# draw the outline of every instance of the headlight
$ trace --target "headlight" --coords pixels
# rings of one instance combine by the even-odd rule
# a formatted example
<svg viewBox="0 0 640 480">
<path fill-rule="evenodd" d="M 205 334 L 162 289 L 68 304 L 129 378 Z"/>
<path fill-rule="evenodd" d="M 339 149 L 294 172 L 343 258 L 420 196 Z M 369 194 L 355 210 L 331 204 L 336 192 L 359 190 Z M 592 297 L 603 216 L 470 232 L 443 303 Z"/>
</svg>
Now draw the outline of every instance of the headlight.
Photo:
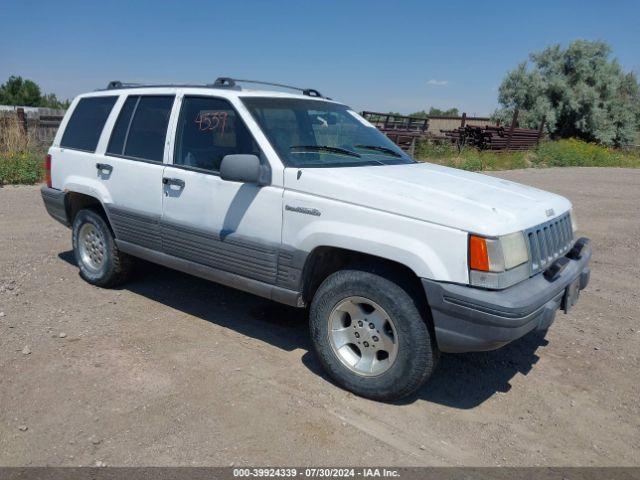
<svg viewBox="0 0 640 480">
<path fill-rule="evenodd" d="M 512 234 L 504 236 L 499 239 L 501 245 L 504 258 L 504 269 L 509 270 L 526 262 L 529 260 L 529 256 L 523 233 L 521 232 L 517 232 Z"/>
<path fill-rule="evenodd" d="M 578 230 L 578 226 L 576 217 L 575 213 L 572 208 L 570 211 L 570 215 L 572 230 L 574 234 Z"/>
<path fill-rule="evenodd" d="M 506 288 L 525 279 L 529 276 L 529 254 L 522 231 L 496 238 L 488 238 L 470 234 L 469 241 L 469 255 L 470 283 L 475 286 L 496 289 Z"/>
</svg>

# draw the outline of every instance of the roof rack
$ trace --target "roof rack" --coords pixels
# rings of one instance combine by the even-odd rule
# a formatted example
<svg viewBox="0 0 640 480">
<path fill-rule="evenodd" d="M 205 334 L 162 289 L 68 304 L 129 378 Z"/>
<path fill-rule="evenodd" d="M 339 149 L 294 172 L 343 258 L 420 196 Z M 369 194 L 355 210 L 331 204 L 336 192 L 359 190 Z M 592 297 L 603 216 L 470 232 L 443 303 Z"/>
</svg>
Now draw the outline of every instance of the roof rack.
<svg viewBox="0 0 640 480">
<path fill-rule="evenodd" d="M 138 88 L 168 87 L 181 87 L 188 88 L 186 87 L 207 88 L 213 88 L 213 85 L 195 84 L 155 84 L 133 83 L 129 83 L 118 81 L 110 81 L 108 84 L 106 89 L 98 89 L 98 91 L 107 90 Z"/>
<path fill-rule="evenodd" d="M 309 88 L 302 88 L 284 84 L 269 82 L 254 80 L 242 79 L 238 79 L 227 77 L 220 77 L 215 80 L 214 85 L 215 87 L 224 88 L 239 88 L 236 82 L 263 85 L 276 87 L 289 89 L 299 91 L 303 93 L 303 95 L 321 98 L 325 98 L 318 90 Z"/>
<path fill-rule="evenodd" d="M 124 83 L 120 81 L 110 81 L 107 86 L 107 90 L 114 89 L 128 88 L 135 87 L 140 87 L 143 85 L 139 83 Z"/>
<path fill-rule="evenodd" d="M 289 89 L 299 91 L 304 95 L 312 97 L 323 98 L 330 99 L 325 97 L 317 90 L 309 88 L 303 88 L 277 83 L 260 81 L 254 80 L 238 79 L 227 77 L 218 77 L 213 84 L 195 85 L 184 85 L 174 84 L 156 85 L 136 83 L 127 83 L 115 80 L 108 83 L 106 90 L 111 90 L 129 88 L 160 87 L 187 87 L 210 88 L 221 88 L 239 90 L 242 88 L 236 82 L 270 86 Z"/>
</svg>

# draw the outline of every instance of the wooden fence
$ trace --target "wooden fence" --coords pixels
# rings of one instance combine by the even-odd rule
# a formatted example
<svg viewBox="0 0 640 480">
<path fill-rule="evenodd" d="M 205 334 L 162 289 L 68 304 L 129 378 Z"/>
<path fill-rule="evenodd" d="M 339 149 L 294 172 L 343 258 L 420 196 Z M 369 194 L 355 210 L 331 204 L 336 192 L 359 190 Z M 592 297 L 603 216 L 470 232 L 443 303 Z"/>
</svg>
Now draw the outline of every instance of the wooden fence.
<svg viewBox="0 0 640 480">
<path fill-rule="evenodd" d="M 0 105 L 0 130 L 7 129 L 18 126 L 22 133 L 35 147 L 44 149 L 51 145 L 65 113 L 65 110 L 36 107 L 20 107 Z"/>
</svg>

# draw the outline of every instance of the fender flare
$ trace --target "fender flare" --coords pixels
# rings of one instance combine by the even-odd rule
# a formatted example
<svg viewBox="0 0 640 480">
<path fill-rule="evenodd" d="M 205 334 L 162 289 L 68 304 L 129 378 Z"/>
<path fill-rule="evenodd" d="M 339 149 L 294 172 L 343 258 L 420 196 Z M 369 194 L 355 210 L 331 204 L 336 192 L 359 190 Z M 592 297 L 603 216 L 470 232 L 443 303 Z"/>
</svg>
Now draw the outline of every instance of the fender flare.
<svg viewBox="0 0 640 480">
<path fill-rule="evenodd" d="M 381 232 L 377 229 L 366 227 L 357 227 L 358 235 L 327 232 L 341 232 L 336 226 L 327 226 L 328 228 L 315 231 L 304 237 L 298 248 L 306 252 L 302 266 L 303 270 L 313 251 L 320 247 L 337 248 L 364 254 L 395 262 L 404 266 L 415 273 L 417 277 L 428 278 L 447 278 L 449 274 L 444 264 L 429 245 L 416 239 L 397 232 L 384 232 L 385 241 L 381 239 Z"/>
</svg>

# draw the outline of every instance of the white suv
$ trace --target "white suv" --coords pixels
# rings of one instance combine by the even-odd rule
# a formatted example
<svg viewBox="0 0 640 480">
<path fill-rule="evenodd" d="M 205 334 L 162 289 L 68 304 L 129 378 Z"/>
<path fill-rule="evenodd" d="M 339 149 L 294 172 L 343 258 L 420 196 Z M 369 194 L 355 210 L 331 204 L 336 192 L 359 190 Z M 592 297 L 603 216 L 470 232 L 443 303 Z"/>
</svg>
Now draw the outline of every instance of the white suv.
<svg viewBox="0 0 640 480">
<path fill-rule="evenodd" d="M 284 303 L 309 309 L 311 337 L 319 359 L 334 381 L 361 396 L 389 401 L 413 393 L 433 372 L 440 352 L 493 350 L 536 329 L 548 329 L 559 307 L 567 311 L 588 283 L 591 252 L 587 239 L 574 240 L 575 224 L 567 198 L 504 180 L 425 163 L 417 163 L 353 110 L 310 89 L 299 94 L 241 89 L 235 80 L 223 77 L 210 86 L 135 86 L 112 82 L 107 89 L 77 96 L 65 117 L 47 157 L 48 186 L 41 188 L 45 206 L 53 217 L 72 228 L 72 243 L 82 278 L 95 285 L 109 287 L 126 280 L 135 256 Z"/>
</svg>

